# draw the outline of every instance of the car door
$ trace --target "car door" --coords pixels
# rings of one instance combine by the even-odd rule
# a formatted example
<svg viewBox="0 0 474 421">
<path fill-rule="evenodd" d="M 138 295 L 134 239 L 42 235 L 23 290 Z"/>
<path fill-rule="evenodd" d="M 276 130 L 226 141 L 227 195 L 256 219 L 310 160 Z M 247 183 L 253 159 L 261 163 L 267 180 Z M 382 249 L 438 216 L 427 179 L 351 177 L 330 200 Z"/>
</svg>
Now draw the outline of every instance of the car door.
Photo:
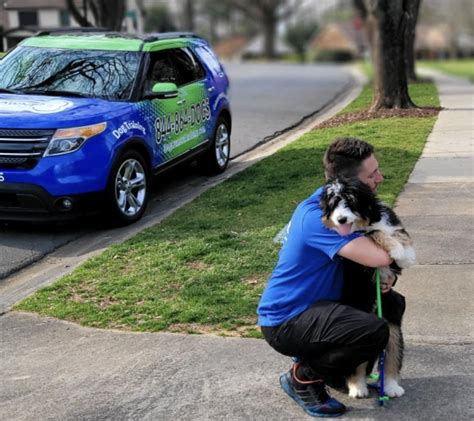
<svg viewBox="0 0 474 421">
<path fill-rule="evenodd" d="M 214 112 L 219 109 L 222 100 L 228 103 L 228 99 L 227 94 L 229 83 L 227 76 L 220 62 L 208 45 L 196 45 L 195 50 L 201 62 L 207 69 L 206 87 L 209 95 L 211 108 L 211 112 Z"/>
<path fill-rule="evenodd" d="M 206 86 L 206 74 L 204 69 L 189 48 L 178 48 L 172 50 L 171 58 L 178 75 L 178 94 L 177 103 L 179 107 L 178 113 L 175 117 L 175 133 L 179 135 L 179 140 L 174 146 L 173 153 L 179 155 L 192 150 L 206 143 L 211 139 L 212 133 L 211 113 L 208 94 Z"/>
<path fill-rule="evenodd" d="M 179 140 L 179 123 L 174 122 L 180 113 L 182 103 L 177 96 L 164 97 L 164 96 L 155 97 L 152 90 L 155 83 L 178 83 L 178 75 L 175 67 L 171 59 L 171 55 L 169 50 L 161 50 L 150 54 L 150 60 L 145 82 L 144 91 L 144 97 L 150 96 L 153 99 L 144 101 L 144 107 L 146 118 L 150 120 L 150 126 L 154 128 L 154 136 L 155 140 L 154 151 L 154 166 L 157 167 L 171 160 L 176 157 L 175 150 L 175 145 Z"/>
</svg>

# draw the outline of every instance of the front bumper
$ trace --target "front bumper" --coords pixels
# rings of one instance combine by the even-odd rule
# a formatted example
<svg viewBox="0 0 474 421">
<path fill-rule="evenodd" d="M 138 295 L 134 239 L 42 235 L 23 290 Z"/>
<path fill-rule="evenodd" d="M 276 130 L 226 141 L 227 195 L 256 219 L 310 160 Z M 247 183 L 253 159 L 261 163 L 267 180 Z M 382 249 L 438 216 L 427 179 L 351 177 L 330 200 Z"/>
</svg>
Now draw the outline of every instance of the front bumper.
<svg viewBox="0 0 474 421">
<path fill-rule="evenodd" d="M 30 184 L 14 183 L 0 184 L 0 220 L 5 221 L 35 221 L 50 222 L 75 219 L 81 216 L 97 213 L 102 208 L 104 195 L 103 192 L 95 192 L 91 193 L 74 195 L 54 196 L 50 195 L 46 190 L 39 186 Z M 71 207 L 65 207 L 64 203 L 65 199 L 71 203 Z"/>
</svg>

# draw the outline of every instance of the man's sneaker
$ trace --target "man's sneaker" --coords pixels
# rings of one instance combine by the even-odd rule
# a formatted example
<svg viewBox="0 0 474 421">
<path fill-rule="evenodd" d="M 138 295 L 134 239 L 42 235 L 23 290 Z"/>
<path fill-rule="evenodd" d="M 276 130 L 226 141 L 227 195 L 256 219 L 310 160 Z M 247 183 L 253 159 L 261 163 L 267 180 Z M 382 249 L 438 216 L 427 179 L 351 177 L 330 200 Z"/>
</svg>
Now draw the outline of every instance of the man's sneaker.
<svg viewBox="0 0 474 421">
<path fill-rule="evenodd" d="M 346 407 L 334 398 L 330 397 L 326 390 L 325 385 L 323 381 L 305 382 L 305 384 L 298 383 L 293 379 L 292 370 L 280 376 L 280 383 L 283 390 L 303 408 L 305 412 L 312 416 L 319 417 L 335 417 L 340 416 L 345 413 Z"/>
</svg>

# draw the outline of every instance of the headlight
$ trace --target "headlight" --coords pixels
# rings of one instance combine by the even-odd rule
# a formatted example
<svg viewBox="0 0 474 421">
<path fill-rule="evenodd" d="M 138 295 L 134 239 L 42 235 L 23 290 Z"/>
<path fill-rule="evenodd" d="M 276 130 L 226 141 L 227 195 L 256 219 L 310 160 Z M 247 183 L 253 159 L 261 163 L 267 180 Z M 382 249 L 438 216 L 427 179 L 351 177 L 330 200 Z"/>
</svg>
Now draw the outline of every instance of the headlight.
<svg viewBox="0 0 474 421">
<path fill-rule="evenodd" d="M 44 156 L 58 155 L 70 153 L 79 149 L 86 140 L 104 131 L 107 125 L 105 122 L 94 125 L 81 127 L 62 129 L 57 129 L 44 154 Z"/>
</svg>

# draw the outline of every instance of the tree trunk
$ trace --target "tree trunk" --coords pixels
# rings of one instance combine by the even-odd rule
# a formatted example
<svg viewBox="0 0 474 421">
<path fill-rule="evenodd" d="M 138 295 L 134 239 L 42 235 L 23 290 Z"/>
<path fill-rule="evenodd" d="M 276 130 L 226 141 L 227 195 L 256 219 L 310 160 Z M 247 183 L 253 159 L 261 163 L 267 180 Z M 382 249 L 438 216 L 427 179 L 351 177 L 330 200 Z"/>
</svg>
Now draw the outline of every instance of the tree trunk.
<svg viewBox="0 0 474 421">
<path fill-rule="evenodd" d="M 208 15 L 209 23 L 209 40 L 211 44 L 215 44 L 218 40 L 218 36 L 216 30 L 217 25 L 218 27 L 218 18 L 215 14 L 211 13 Z"/>
<path fill-rule="evenodd" d="M 405 33 L 405 43 L 406 47 L 405 52 L 405 62 L 406 74 L 409 81 L 416 81 L 417 79 L 415 68 L 415 45 L 416 27 L 421 0 L 412 0 L 407 2 L 407 27 Z"/>
<path fill-rule="evenodd" d="M 266 15 L 263 23 L 264 29 L 263 27 L 264 33 L 264 47 L 265 57 L 270 60 L 276 59 L 275 47 L 276 29 L 276 20 L 270 15 Z"/>
<path fill-rule="evenodd" d="M 81 27 L 91 27 L 92 25 L 86 18 L 86 17 L 81 14 L 79 10 L 76 6 L 74 2 L 74 0 L 66 0 L 66 5 L 68 10 L 76 21 Z"/>
<path fill-rule="evenodd" d="M 195 28 L 194 22 L 195 20 L 195 14 L 194 5 L 192 0 L 186 0 L 184 6 L 184 24 L 185 28 L 184 29 L 192 32 Z"/>
<path fill-rule="evenodd" d="M 365 0 L 367 11 L 367 22 L 371 30 L 371 41 L 374 70 L 374 96 L 370 111 L 374 111 L 384 108 L 409 108 L 415 106 L 408 95 L 408 86 L 405 65 L 405 33 L 407 22 L 405 7 L 406 3 L 414 0 Z"/>
<path fill-rule="evenodd" d="M 125 0 L 86 0 L 88 7 L 94 18 L 96 26 L 100 27 L 104 27 L 111 30 L 120 31 L 122 28 L 122 24 L 125 14 L 126 9 Z M 75 4 L 73 0 L 66 0 L 66 4 L 68 9 L 74 18 L 81 26 L 86 27 L 93 26 L 86 17 L 82 15 L 80 11 Z"/>
</svg>

